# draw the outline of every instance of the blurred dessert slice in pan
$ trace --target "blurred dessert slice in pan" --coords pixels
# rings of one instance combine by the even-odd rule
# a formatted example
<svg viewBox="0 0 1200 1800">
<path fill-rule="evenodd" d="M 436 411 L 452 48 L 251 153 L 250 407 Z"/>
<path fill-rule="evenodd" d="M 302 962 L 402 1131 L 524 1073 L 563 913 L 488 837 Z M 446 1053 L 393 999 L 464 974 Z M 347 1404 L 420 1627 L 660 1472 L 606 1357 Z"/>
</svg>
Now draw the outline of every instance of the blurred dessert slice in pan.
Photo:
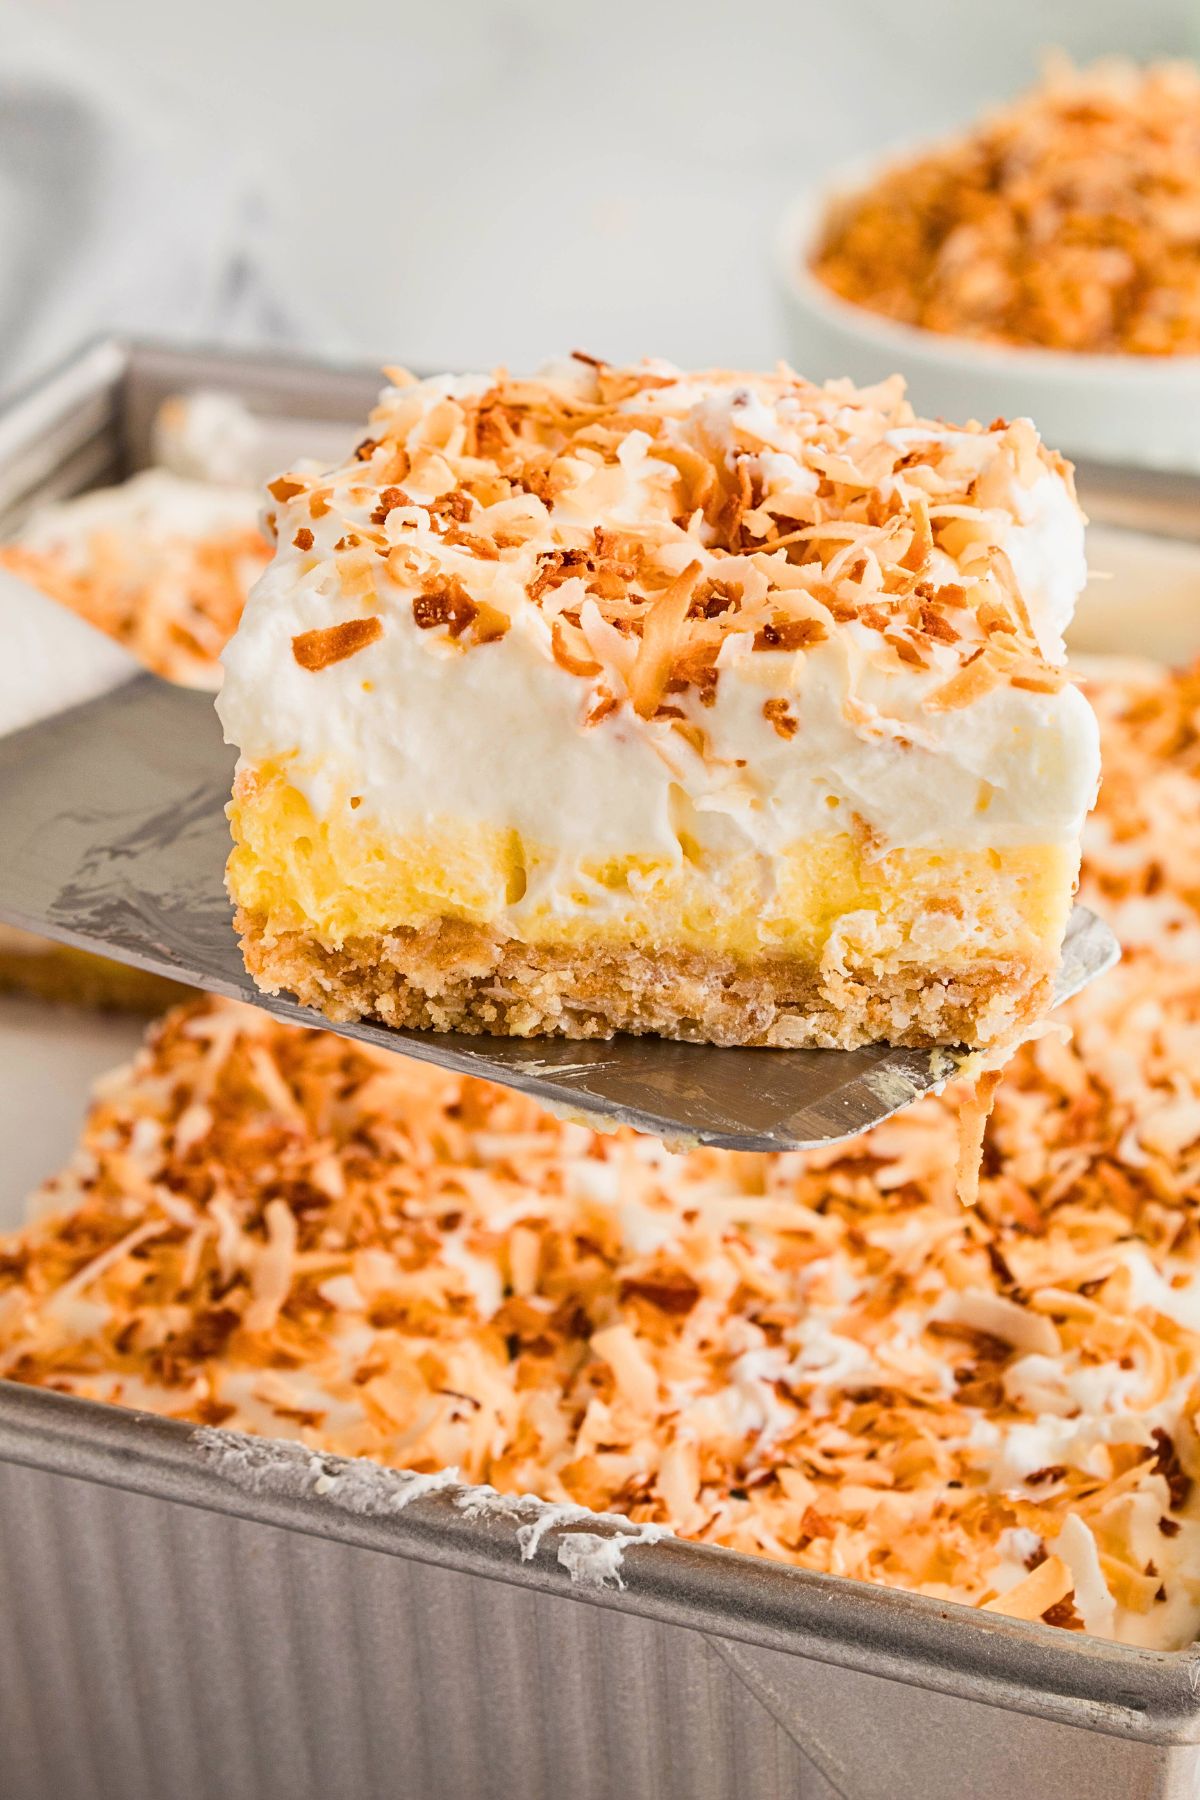
<svg viewBox="0 0 1200 1800">
<path fill-rule="evenodd" d="M 238 621 L 247 592 L 270 556 L 259 522 L 263 493 L 249 472 L 254 465 L 253 420 L 227 395 L 202 394 L 168 400 L 161 410 L 154 438 L 160 462 L 115 486 L 91 491 L 34 511 L 14 541 L 0 547 L 0 564 L 56 599 L 131 650 L 148 669 L 182 685 L 217 688 L 221 650 Z"/>
<path fill-rule="evenodd" d="M 219 682 L 219 655 L 241 612 L 247 592 L 271 554 L 258 522 L 263 497 L 255 479 L 262 452 L 254 422 L 236 400 L 220 393 L 198 393 L 164 402 L 154 429 L 157 464 L 122 483 L 34 510 L 14 540 L 0 546 L 0 601 L 11 656 L 0 674 L 0 729 L 10 731 L 99 691 L 118 644 L 131 655 L 117 673 L 134 674 L 138 664 L 183 685 L 215 689 Z M 0 991 L 27 992 L 50 1001 L 149 1012 L 181 997 L 184 990 L 166 979 L 4 926 L 0 928 Z M 88 632 L 66 616 L 65 609 L 96 630 Z M 50 608 L 31 588 L 59 603 Z"/>
<path fill-rule="evenodd" d="M 1063 634 L 1084 581 L 1083 526 L 1068 468 L 1025 421 L 956 428 L 915 418 L 898 379 L 864 391 L 838 381 L 819 388 L 792 374 L 682 373 L 660 362 L 619 369 L 580 356 L 538 377 L 394 378 L 352 459 L 324 474 L 301 469 L 272 483 L 277 550 L 227 651 L 220 714 L 239 755 L 228 878 L 249 971 L 267 991 L 287 990 L 330 1015 L 442 1030 L 593 1038 L 627 1030 L 733 1045 L 1004 1044 L 1046 1007 L 1077 874 L 1080 830 L 1099 772 L 1095 718 L 1062 669 Z"/>
</svg>

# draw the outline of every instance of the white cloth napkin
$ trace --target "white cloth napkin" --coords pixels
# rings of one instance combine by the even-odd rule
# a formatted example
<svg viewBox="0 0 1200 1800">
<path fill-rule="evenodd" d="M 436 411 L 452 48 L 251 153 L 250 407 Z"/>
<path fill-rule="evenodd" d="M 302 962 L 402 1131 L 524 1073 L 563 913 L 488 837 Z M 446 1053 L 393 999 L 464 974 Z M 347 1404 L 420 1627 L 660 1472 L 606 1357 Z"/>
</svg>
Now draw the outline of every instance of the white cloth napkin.
<svg viewBox="0 0 1200 1800">
<path fill-rule="evenodd" d="M 197 136 L 137 90 L 136 70 L 127 82 L 17 7 L 0 4 L 0 390 L 36 372 L 96 331 L 114 328 L 213 342 L 281 342 L 304 335 L 291 308 L 275 293 L 266 267 L 265 215 L 252 186 L 216 145 Z"/>
</svg>

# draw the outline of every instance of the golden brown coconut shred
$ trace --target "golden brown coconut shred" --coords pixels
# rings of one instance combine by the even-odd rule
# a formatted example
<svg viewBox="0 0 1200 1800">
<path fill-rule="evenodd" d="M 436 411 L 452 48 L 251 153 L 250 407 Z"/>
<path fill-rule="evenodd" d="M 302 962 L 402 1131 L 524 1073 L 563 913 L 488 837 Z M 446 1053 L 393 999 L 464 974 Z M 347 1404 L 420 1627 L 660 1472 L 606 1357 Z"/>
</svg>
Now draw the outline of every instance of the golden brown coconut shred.
<svg viewBox="0 0 1200 1800">
<path fill-rule="evenodd" d="M 859 1140 L 818 1155 L 673 1154 L 652 1139 L 557 1121 L 524 1097 L 213 1000 L 170 1013 L 131 1067 L 101 1084 L 76 1158 L 39 1196 L 36 1222 L 0 1243 L 0 1375 L 427 1471 L 455 1465 L 466 1479 L 665 1523 L 697 1540 L 1016 1615 L 1170 1647 L 1188 1641 L 1200 1616 L 1200 1385 L 1200 678 L 1131 674 L 1094 684 L 1108 771 L 1085 857 L 1084 896 L 1114 921 L 1127 949 L 1122 966 L 1067 1007 L 1070 1042 L 1053 1033 L 1021 1049 L 1000 1082 L 985 1136 L 977 1206 L 964 1211 L 954 1194 L 957 1096 L 923 1102 Z"/>
<path fill-rule="evenodd" d="M 1200 353 L 1200 74 L 1189 64 L 1167 63 L 1141 68 L 1113 59 L 1080 71 L 1055 60 L 1041 85 L 960 136 L 883 170 L 876 182 L 832 207 L 813 259 L 813 273 L 840 296 L 875 313 L 941 333 L 1074 352 L 1160 356 Z"/>
</svg>

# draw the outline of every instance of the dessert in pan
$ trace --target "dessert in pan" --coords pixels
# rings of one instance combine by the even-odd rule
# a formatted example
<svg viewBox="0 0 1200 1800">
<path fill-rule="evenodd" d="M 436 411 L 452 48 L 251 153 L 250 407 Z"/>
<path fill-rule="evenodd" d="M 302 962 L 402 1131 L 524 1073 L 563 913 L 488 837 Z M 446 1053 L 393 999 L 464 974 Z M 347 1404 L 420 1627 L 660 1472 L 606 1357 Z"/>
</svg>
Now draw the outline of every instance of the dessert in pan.
<svg viewBox="0 0 1200 1800">
<path fill-rule="evenodd" d="M 1200 676 L 1117 664 L 1088 678 L 1103 737 L 1106 778 L 1085 842 L 1083 893 L 1123 939 L 1123 966 L 1064 1008 L 1063 1023 L 1021 1048 L 1002 1078 L 986 1137 L 978 1205 L 964 1209 L 953 1191 L 958 1091 L 924 1102 L 855 1142 L 816 1154 L 675 1153 L 628 1130 L 605 1136 L 553 1117 L 522 1096 L 220 1001 L 196 1001 L 155 1026 L 136 1062 L 101 1084 L 77 1156 L 37 1197 L 32 1223 L 0 1245 L 0 1376 L 430 1472 L 455 1465 L 465 1479 L 659 1522 L 704 1542 L 1162 1649 L 1187 1644 L 1200 1621 L 1196 1363 L 1200 1350 L 1200 1061 Z"/>
<path fill-rule="evenodd" d="M 14 540 L 0 547 L 0 566 L 42 590 L 128 648 L 149 670 L 183 685 L 216 689 L 220 681 L 219 655 L 239 619 L 249 589 L 269 559 L 270 550 L 259 523 L 262 501 L 259 465 L 262 454 L 253 420 L 231 396 L 201 393 L 164 402 L 155 429 L 156 464 L 121 483 L 40 508 L 29 517 Z"/>
<path fill-rule="evenodd" d="M 862 391 L 840 381 L 819 388 L 793 374 L 683 373 L 659 362 L 618 369 L 581 356 L 538 377 L 393 378 L 352 458 L 329 473 L 301 467 L 271 483 L 276 551 L 227 650 L 219 712 L 239 752 L 228 881 L 250 974 L 341 1021 L 364 1017 L 437 1030 L 600 1038 L 621 1030 L 732 1045 L 851 1047 L 862 1044 L 1006 1046 L 1046 1008 L 1077 874 L 1079 832 L 1098 777 L 1095 718 L 1064 672 L 1062 635 L 1085 577 L 1082 525 L 1069 470 L 1025 421 L 956 428 L 915 418 L 898 380 Z"/>
<path fill-rule="evenodd" d="M 811 260 L 812 273 L 839 296 L 878 314 L 936 332 L 992 342 L 1079 353 L 1154 356 L 1200 354 L 1200 256 L 1195 221 L 1200 194 L 1200 74 L 1186 62 L 1142 67 L 1111 58 L 1081 71 L 1060 60 L 1051 62 L 1042 84 L 963 134 L 886 167 L 875 181 L 831 206 Z"/>
<path fill-rule="evenodd" d="M 154 429 L 155 465 L 120 484 L 36 509 L 11 541 L 0 545 L 0 574 L 14 578 L 0 592 L 10 631 L 22 633 L 22 660 L 31 677 L 62 705 L 62 658 L 87 659 L 102 668 L 108 655 L 101 639 L 92 644 L 43 609 L 32 608 L 21 582 L 36 588 L 128 650 L 143 666 L 176 683 L 215 690 L 220 680 L 219 655 L 237 622 L 250 587 L 271 555 L 260 525 L 263 447 L 257 425 L 237 401 L 224 393 L 202 392 L 166 401 Z M 76 1004 L 144 1011 L 167 1005 L 185 991 L 160 977 L 1 925 L 0 930 L 0 987 Z M 24 716 L 5 711 L 3 729 L 15 729 Z M 25 707 L 24 690 L 13 703 Z"/>
</svg>

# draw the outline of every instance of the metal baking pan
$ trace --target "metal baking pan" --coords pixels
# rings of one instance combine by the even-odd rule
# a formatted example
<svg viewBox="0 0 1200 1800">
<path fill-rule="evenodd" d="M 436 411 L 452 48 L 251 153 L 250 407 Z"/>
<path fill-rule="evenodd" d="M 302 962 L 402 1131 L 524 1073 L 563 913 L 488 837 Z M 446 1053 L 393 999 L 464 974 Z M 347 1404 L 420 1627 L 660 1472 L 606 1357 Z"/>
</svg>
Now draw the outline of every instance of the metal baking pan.
<svg viewBox="0 0 1200 1800">
<path fill-rule="evenodd" d="M 6 1646 L 0 1669 L 0 1794 L 8 1800 L 660 1800 L 1097 1800 L 1107 1795 L 1181 1800 L 1200 1791 L 1200 1651 L 1147 1652 L 668 1538 L 641 1543 L 627 1521 L 570 1516 L 433 1481 L 0 1382 L 0 1603 Z M 377 384 L 373 372 L 105 339 L 0 414 L 0 526 L 13 526 L 30 504 L 130 472 L 146 459 L 152 413 L 165 394 L 213 384 L 239 393 L 302 447 L 309 426 L 360 422 Z"/>
</svg>

